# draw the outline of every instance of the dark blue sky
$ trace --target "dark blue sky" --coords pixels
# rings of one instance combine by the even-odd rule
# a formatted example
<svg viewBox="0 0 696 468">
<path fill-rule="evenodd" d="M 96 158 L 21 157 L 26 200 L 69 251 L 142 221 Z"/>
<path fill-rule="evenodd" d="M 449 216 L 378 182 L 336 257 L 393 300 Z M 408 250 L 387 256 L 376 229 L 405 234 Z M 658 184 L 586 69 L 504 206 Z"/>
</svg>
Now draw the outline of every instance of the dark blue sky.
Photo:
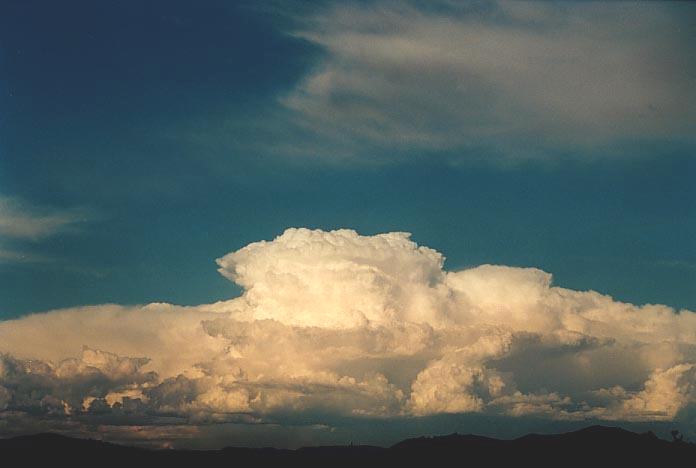
<svg viewBox="0 0 696 468">
<path fill-rule="evenodd" d="M 442 85 L 425 70 L 413 82 L 402 79 L 415 71 L 404 64 L 395 70 L 376 69 L 373 76 L 389 76 L 390 89 L 403 92 L 390 101 L 391 91 L 362 95 L 340 80 L 326 101 L 306 80 L 326 69 L 344 78 L 365 65 L 327 39 L 325 26 L 316 26 L 315 35 L 294 32 L 313 28 L 302 21 L 323 9 L 319 5 L 266 9 L 241 4 L 209 1 L 195 7 L 189 2 L 75 2 L 5 1 L 0 8 L 0 196 L 11 200 L 27 218 L 65 214 L 65 228 L 34 236 L 0 231 L 0 297 L 0 318 L 82 304 L 166 302 L 196 304 L 232 297 L 240 291 L 217 273 L 214 259 L 256 240 L 271 239 L 292 225 L 326 229 L 349 227 L 366 234 L 397 230 L 412 232 L 414 240 L 444 253 L 449 270 L 485 263 L 538 267 L 554 274 L 556 284 L 579 290 L 593 289 L 632 303 L 658 303 L 696 310 L 696 147 L 682 129 L 694 115 L 669 93 L 680 91 L 686 105 L 693 99 L 693 58 L 694 30 L 693 14 L 684 16 L 667 38 L 657 33 L 656 43 L 679 43 L 683 49 L 663 51 L 672 70 L 650 69 L 651 76 L 667 75 L 653 94 L 665 99 L 644 105 L 655 115 L 633 122 L 622 100 L 610 109 L 585 97 L 568 97 L 578 107 L 565 115 L 566 101 L 554 98 L 512 104 L 513 114 L 475 112 L 459 119 L 437 94 Z M 476 108 L 499 108 L 501 89 L 476 83 L 455 97 Z M 433 101 L 423 102 L 423 94 L 401 91 L 415 82 Z M 362 117 L 375 109 L 385 112 L 374 124 Z M 533 97 L 536 88 L 520 83 L 520 93 Z M 476 125 L 495 120 L 495 131 Z M 586 131 L 603 139 L 587 142 Z M 605 122 L 619 111 L 615 124 Z"/>
</svg>

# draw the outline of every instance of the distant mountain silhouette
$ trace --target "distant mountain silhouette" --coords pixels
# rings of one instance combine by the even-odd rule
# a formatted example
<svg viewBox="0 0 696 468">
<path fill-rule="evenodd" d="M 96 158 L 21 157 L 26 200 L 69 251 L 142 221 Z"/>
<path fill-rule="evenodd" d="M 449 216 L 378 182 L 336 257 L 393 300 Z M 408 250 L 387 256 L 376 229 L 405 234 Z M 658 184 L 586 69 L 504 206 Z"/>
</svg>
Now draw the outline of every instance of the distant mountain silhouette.
<svg viewBox="0 0 696 468">
<path fill-rule="evenodd" d="M 58 464 L 67 467 L 153 466 L 202 468 L 207 467 L 260 467 L 267 466 L 338 467 L 437 466 L 490 467 L 519 465 L 536 467 L 599 466 L 625 467 L 646 466 L 674 467 L 693 466 L 696 461 L 696 445 L 682 441 L 676 437 L 674 441 L 661 440 L 651 432 L 640 434 L 613 427 L 593 426 L 578 431 L 552 435 L 530 434 L 514 440 L 501 440 L 478 436 L 453 434 L 447 436 L 407 439 L 388 448 L 369 446 L 340 446 L 306 447 L 295 450 L 265 448 L 259 449 L 230 447 L 211 451 L 176 450 L 154 450 L 122 446 L 94 440 L 76 439 L 54 434 L 41 434 L 0 440 L 0 459 L 4 463 L 12 459 L 12 466 L 49 466 Z"/>
</svg>

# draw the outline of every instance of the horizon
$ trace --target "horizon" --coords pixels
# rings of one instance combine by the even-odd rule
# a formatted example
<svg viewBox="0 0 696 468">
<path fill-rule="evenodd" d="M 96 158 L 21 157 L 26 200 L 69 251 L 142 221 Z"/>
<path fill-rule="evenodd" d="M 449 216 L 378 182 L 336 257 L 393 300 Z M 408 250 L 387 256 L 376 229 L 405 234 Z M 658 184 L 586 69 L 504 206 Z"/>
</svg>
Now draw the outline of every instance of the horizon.
<svg viewBox="0 0 696 468">
<path fill-rule="evenodd" d="M 387 445 L 377 445 L 363 444 L 350 442 L 346 444 L 325 444 L 291 447 L 223 445 L 219 447 L 197 448 L 190 448 L 185 446 L 165 445 L 155 445 L 152 441 L 142 440 L 118 441 L 114 442 L 101 438 L 93 438 L 94 434 L 67 435 L 59 432 L 45 432 L 19 435 L 11 437 L 0 437 L 0 440 L 38 440 L 46 437 L 104 443 L 124 447 L 130 447 L 155 451 L 166 450 L 217 451 L 225 449 L 276 450 L 299 451 L 310 448 L 369 448 L 392 449 L 407 443 L 411 443 L 424 440 L 433 441 L 457 438 L 461 440 L 470 438 L 485 439 L 505 442 L 520 441 L 526 439 L 530 436 L 563 436 L 580 433 L 587 434 L 602 432 L 622 433 L 626 432 L 638 436 L 650 436 L 662 441 L 695 445 L 692 441 L 684 439 L 680 431 L 670 430 L 670 437 L 666 437 L 666 433 L 656 433 L 650 428 L 641 433 L 619 426 L 595 424 L 564 432 L 530 432 L 521 436 L 509 438 L 502 437 L 498 438 L 469 433 L 456 433 L 425 435 L 402 439 L 393 444 Z"/>
</svg>

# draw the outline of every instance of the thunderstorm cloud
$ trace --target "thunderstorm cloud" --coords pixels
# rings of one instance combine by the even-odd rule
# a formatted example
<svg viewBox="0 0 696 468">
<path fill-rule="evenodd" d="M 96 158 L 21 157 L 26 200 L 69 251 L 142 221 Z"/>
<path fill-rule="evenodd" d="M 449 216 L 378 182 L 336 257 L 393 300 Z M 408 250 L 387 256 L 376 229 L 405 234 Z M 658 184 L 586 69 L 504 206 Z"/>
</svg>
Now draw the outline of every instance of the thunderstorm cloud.
<svg viewBox="0 0 696 468">
<path fill-rule="evenodd" d="M 474 414 L 540 418 L 552 421 L 675 421 L 690 417 L 696 404 L 696 315 L 661 305 L 635 306 L 592 291 L 575 291 L 553 285 L 551 275 L 538 269 L 488 265 L 447 272 L 442 254 L 412 241 L 407 233 L 395 232 L 365 237 L 351 230 L 289 229 L 273 240 L 256 242 L 217 260 L 220 273 L 244 288 L 241 297 L 191 308 L 162 303 L 137 306 L 102 305 L 52 311 L 0 322 L 0 431 L 88 425 L 117 433 L 119 427 L 136 426 L 157 435 L 176 422 L 189 432 L 200 426 L 228 423 L 252 426 L 302 414 L 304 423 L 321 424 L 316 414 L 355 418 L 412 419 L 445 414 Z"/>
</svg>

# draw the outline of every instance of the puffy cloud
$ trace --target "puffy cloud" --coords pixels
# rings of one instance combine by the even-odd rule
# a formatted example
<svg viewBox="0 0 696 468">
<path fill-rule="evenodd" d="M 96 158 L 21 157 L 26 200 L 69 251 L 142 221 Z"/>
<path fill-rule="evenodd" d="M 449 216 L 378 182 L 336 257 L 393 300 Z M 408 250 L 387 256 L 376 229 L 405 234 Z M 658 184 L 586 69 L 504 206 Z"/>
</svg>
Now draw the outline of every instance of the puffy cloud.
<svg viewBox="0 0 696 468">
<path fill-rule="evenodd" d="M 87 406 L 91 406 L 92 401 L 107 396 L 111 390 L 133 386 L 146 386 L 156 379 L 155 373 L 141 373 L 140 368 L 149 360 L 141 358 L 120 357 L 110 353 L 84 348 L 81 358 L 69 358 L 56 363 L 33 360 L 20 360 L 7 355 L 0 356 L 1 372 L 0 380 L 5 391 L 5 406 L 29 412 L 47 415 L 58 414 L 69 415 L 84 408 L 86 400 L 89 400 Z"/>
<path fill-rule="evenodd" d="M 106 350 L 121 356 L 139 356 L 151 359 L 150 366 L 155 367 L 161 377 L 165 378 L 183 373 L 198 362 L 202 362 L 225 349 L 225 343 L 212 337 L 203 330 L 200 322 L 218 317 L 215 313 L 206 311 L 201 308 L 189 308 L 173 306 L 168 304 L 151 304 L 141 307 L 125 307 L 114 305 L 93 306 L 59 310 L 44 314 L 32 314 L 16 320 L 0 321 L 0 351 L 11 352 L 13 356 L 23 359 L 36 359 L 55 362 L 79 355 L 83 347 Z"/>
<path fill-rule="evenodd" d="M 537 269 L 486 265 L 459 271 L 446 271 L 442 254 L 414 243 L 407 232 L 362 236 L 351 230 L 330 231 L 289 229 L 274 240 L 254 243 L 217 260 L 222 274 L 245 288 L 241 297 L 189 308 L 160 303 L 136 307 L 108 305 L 53 311 L 0 323 L 0 419 L 56 423 L 69 415 L 71 421 L 107 427 L 270 423 L 289 420 L 322 423 L 322 416 L 360 418 L 416 418 L 437 414 L 472 413 L 567 420 L 598 419 L 629 421 L 679 420 L 696 407 L 696 314 L 659 305 L 634 306 L 592 291 L 582 292 L 554 286 L 551 275 Z"/>
<path fill-rule="evenodd" d="M 356 236 L 352 230 L 328 232 L 289 229 L 278 241 L 254 243 L 218 260 L 220 272 L 246 289 L 244 297 L 245 309 L 255 319 L 272 319 L 288 325 L 330 328 L 349 328 L 369 324 L 382 324 L 396 322 L 430 323 L 436 321 L 437 304 L 426 304 L 421 301 L 437 300 L 437 295 L 429 294 L 429 290 L 442 283 L 442 256 L 431 249 L 417 246 L 406 233 L 392 233 L 379 235 L 369 238 Z"/>
<path fill-rule="evenodd" d="M 694 15 L 694 5 L 575 2 L 558 4 L 508 1 L 484 3 L 435 2 L 430 3 L 380 1 L 376 2 L 335 2 L 299 26 L 296 35 L 320 47 L 325 53 L 321 63 L 282 101 L 295 118 L 322 140 L 334 142 L 332 154 L 367 155 L 453 151 L 469 157 L 534 158 L 600 148 L 609 155 L 628 140 L 669 141 L 692 141 L 688 122 L 695 120 L 696 95 L 691 84 L 696 65 L 692 51 L 693 31 L 683 20 Z"/>
<path fill-rule="evenodd" d="M 694 385 L 696 374 L 694 370 L 695 365 L 691 363 L 682 363 L 667 369 L 655 369 L 644 384 L 643 389 L 639 391 L 626 391 L 622 386 L 616 386 L 609 389 L 599 389 L 596 394 L 609 400 L 612 404 L 603 416 L 609 419 L 617 419 L 638 420 L 642 419 L 673 420 L 677 414 L 695 401 L 696 397 Z"/>
</svg>

